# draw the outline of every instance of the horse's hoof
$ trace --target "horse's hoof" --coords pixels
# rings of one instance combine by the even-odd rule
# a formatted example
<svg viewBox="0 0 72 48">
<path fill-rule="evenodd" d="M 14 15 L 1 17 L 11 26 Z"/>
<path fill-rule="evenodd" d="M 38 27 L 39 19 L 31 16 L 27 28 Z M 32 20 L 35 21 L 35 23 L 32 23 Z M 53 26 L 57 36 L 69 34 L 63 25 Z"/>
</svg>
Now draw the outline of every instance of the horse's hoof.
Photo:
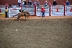
<svg viewBox="0 0 72 48">
<path fill-rule="evenodd" d="M 23 20 L 26 21 L 28 20 Z"/>
<path fill-rule="evenodd" d="M 19 20 L 17 19 L 17 21 L 21 21 Z"/>
<path fill-rule="evenodd" d="M 20 21 L 19 19 L 18 21 Z"/>
</svg>

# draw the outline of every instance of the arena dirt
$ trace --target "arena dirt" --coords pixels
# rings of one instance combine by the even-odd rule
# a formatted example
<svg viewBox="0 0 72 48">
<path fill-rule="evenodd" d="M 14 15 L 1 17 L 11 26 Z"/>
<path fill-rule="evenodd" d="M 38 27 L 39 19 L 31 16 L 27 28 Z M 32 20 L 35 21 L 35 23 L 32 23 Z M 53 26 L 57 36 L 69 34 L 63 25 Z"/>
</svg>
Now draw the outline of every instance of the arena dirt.
<svg viewBox="0 0 72 48">
<path fill-rule="evenodd" d="M 0 20 L 0 48 L 72 48 L 72 19 L 30 19 L 26 21 L 21 20 L 23 21 L 9 20 Z"/>
</svg>

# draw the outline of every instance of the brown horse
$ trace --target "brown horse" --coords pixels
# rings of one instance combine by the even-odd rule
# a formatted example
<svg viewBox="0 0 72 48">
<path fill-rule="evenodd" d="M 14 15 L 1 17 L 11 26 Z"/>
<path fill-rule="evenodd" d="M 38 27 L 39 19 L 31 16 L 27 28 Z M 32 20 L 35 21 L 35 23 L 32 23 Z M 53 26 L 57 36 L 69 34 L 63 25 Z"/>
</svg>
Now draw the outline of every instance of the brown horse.
<svg viewBox="0 0 72 48">
<path fill-rule="evenodd" d="M 26 11 L 25 13 L 23 10 L 18 10 L 21 12 L 16 15 L 15 16 L 19 16 L 17 18 L 18 21 L 20 18 L 20 17 L 25 16 L 25 20 L 28 19 L 29 15 L 30 17 L 30 13 Z M 13 17 L 14 17 L 14 16 L 13 16 Z"/>
</svg>

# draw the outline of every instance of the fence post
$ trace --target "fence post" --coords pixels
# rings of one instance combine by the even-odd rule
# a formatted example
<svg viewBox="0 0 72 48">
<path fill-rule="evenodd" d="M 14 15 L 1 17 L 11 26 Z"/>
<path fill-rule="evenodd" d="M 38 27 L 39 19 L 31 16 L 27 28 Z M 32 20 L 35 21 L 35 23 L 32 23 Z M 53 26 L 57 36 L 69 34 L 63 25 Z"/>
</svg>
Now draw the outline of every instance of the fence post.
<svg viewBox="0 0 72 48">
<path fill-rule="evenodd" d="M 34 14 L 36 17 L 36 5 L 34 5 Z"/>
<path fill-rule="evenodd" d="M 67 16 L 65 15 L 66 13 L 66 6 L 65 8 L 66 5 L 64 3 L 64 16 Z"/>
<path fill-rule="evenodd" d="M 49 16 L 51 16 L 51 4 L 49 4 Z"/>
<path fill-rule="evenodd" d="M 72 12 L 72 8 L 71 6 L 70 12 Z"/>
<path fill-rule="evenodd" d="M 0 12 L 1 14 L 1 10 L 0 8 Z"/>
</svg>

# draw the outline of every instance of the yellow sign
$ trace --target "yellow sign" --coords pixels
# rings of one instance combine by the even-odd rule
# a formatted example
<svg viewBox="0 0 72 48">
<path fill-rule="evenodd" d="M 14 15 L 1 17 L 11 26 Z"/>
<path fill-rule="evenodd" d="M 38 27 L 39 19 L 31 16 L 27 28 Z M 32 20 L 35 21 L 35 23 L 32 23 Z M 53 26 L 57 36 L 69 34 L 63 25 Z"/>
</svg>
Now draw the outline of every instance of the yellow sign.
<svg viewBox="0 0 72 48">
<path fill-rule="evenodd" d="M 0 17 L 5 17 L 5 13 L 0 13 Z"/>
</svg>

